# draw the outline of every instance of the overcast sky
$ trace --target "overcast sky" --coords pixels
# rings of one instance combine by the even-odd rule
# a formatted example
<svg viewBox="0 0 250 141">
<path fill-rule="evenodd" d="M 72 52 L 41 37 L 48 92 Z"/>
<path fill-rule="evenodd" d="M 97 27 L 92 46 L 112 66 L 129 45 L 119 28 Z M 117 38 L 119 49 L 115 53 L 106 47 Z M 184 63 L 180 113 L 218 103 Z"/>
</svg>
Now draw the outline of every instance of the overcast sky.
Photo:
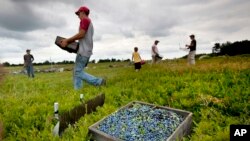
<svg viewBox="0 0 250 141">
<path fill-rule="evenodd" d="M 155 39 L 159 40 L 158 48 L 161 54 L 165 59 L 169 59 L 181 57 L 188 53 L 178 48 L 190 43 L 189 34 L 195 34 L 197 41 L 197 53 L 211 53 L 212 48 L 215 43 L 223 43 L 227 41 L 233 42 L 236 41 L 249 40 L 250 36 L 250 0 L 0 0 L 0 63 L 7 62 L 14 64 L 23 63 L 23 56 L 27 49 L 31 49 L 31 54 L 33 54 L 36 63 L 47 61 L 45 60 L 56 62 L 66 60 L 75 61 L 75 54 L 69 53 L 57 47 L 54 43 L 56 36 L 70 37 L 78 32 L 79 23 L 79 19 L 74 13 L 82 4 L 90 8 L 90 17 L 93 23 L 95 31 L 94 36 L 94 48 L 91 60 L 105 59 L 107 58 L 126 59 L 131 58 L 134 46 L 138 46 L 142 59 L 151 59 L 150 49 Z"/>
</svg>

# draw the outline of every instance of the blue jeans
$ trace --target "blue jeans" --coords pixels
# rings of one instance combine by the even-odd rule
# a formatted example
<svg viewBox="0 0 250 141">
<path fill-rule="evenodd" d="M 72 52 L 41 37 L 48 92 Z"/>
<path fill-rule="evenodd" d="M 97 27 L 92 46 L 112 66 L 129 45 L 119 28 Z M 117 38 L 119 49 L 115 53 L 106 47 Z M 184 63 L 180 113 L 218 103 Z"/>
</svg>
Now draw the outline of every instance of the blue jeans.
<svg viewBox="0 0 250 141">
<path fill-rule="evenodd" d="M 26 69 L 27 71 L 28 77 L 33 77 L 34 79 L 34 75 L 33 66 L 32 65 L 28 65 L 27 67 L 26 65 Z"/>
<path fill-rule="evenodd" d="M 89 74 L 84 71 L 85 66 L 87 66 L 89 59 L 89 57 L 82 56 L 78 54 L 77 54 L 75 62 L 74 75 L 73 80 L 74 78 L 74 89 L 76 89 L 76 90 L 81 88 L 83 84 L 82 81 L 84 80 L 88 83 L 96 86 L 101 85 L 102 79 L 103 78 L 98 78 Z"/>
</svg>

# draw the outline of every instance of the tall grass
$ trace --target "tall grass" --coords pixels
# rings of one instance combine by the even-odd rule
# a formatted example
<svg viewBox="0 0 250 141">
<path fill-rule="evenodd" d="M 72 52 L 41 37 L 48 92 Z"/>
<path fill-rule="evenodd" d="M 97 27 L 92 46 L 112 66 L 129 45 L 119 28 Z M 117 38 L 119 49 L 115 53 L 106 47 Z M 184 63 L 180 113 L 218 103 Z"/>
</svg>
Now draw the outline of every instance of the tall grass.
<svg viewBox="0 0 250 141">
<path fill-rule="evenodd" d="M 107 78 L 107 85 L 103 87 L 95 87 L 88 84 L 84 83 L 84 88 L 78 91 L 73 90 L 72 81 L 72 72 L 52 73 L 37 73 L 35 79 L 30 79 L 25 75 L 8 75 L 0 87 L 0 121 L 4 122 L 4 140 L 89 140 L 88 127 L 94 123 L 115 111 L 120 107 L 132 101 L 137 100 L 189 111 L 194 113 L 192 133 L 190 136 L 185 138 L 185 140 L 229 140 L 229 128 L 230 124 L 250 124 L 250 87 L 250 58 L 247 56 L 243 57 L 218 57 L 201 60 L 197 60 L 196 66 L 188 66 L 185 60 L 168 60 L 155 65 L 145 64 L 140 72 L 135 72 L 132 66 L 127 63 L 116 63 L 90 64 L 86 71 L 94 75 Z M 105 93 L 106 99 L 103 107 L 99 107 L 97 111 L 81 118 L 76 124 L 69 127 L 60 138 L 53 136 L 51 132 L 54 126 L 53 117 L 53 102 L 59 102 L 59 112 L 62 113 L 73 108 L 80 103 L 79 96 L 82 92 L 85 96 L 85 100 L 91 99 L 100 93 Z"/>
</svg>

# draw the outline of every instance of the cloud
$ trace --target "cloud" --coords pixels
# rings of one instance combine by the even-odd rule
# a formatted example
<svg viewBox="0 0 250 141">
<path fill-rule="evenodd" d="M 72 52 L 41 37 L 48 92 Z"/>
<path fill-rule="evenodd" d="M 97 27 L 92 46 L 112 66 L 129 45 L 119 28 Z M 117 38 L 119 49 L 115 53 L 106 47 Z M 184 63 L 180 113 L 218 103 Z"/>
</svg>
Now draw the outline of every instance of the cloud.
<svg viewBox="0 0 250 141">
<path fill-rule="evenodd" d="M 1 4 L 0 9 L 0 19 L 3 19 L 0 24 L 1 27 L 11 31 L 18 32 L 26 32 L 35 30 L 40 29 L 44 29 L 50 27 L 55 27 L 62 26 L 65 24 L 65 20 L 61 17 L 57 17 L 54 12 L 49 5 L 35 5 L 37 4 L 31 5 L 27 0 L 27 2 L 12 0 L 14 1 L 5 1 Z"/>
<path fill-rule="evenodd" d="M 99 1 L 85 0 L 78 0 L 3 0 L 0 6 L 0 19 L 4 19 L 0 22 L 0 53 L 1 62 L 6 61 L 13 63 L 22 63 L 22 57 L 26 49 L 30 48 L 36 59 L 35 62 L 42 62 L 51 58 L 58 61 L 67 59 L 74 60 L 75 55 L 71 54 L 59 49 L 54 43 L 56 36 L 70 37 L 77 33 L 79 24 L 79 19 L 74 13 L 81 5 L 87 5 L 90 9 L 90 18 L 92 19 L 94 27 L 94 53 L 91 59 L 104 59 L 114 57 L 126 59 L 131 57 L 133 47 L 138 46 L 142 56 L 147 59 L 151 58 L 150 50 L 153 42 L 156 39 L 160 40 L 159 49 L 165 58 L 170 58 L 181 57 L 187 53 L 178 49 L 180 45 L 182 47 L 186 44 L 190 43 L 189 34 L 196 34 L 198 53 L 202 53 L 211 52 L 211 49 L 215 42 L 221 42 L 242 40 L 249 39 L 250 35 L 250 30 L 249 26 L 250 20 L 250 1 L 246 0 L 239 0 L 235 1 L 227 0 L 211 0 L 207 1 L 199 0 L 159 0 L 155 1 L 149 0 L 121 0 L 117 1 L 111 0 Z"/>
<path fill-rule="evenodd" d="M 140 1 L 119 1 L 113 2 L 115 1 L 106 0 L 108 1 L 101 1 L 95 4 L 93 1 L 89 2 L 90 6 L 93 6 L 95 10 L 93 11 L 95 20 L 105 22 L 100 26 L 98 26 L 96 30 L 100 30 L 102 34 L 121 34 L 121 33 L 126 37 L 134 37 L 134 34 L 139 32 L 139 33 L 148 35 L 152 37 L 163 36 L 167 36 L 172 27 L 178 23 L 178 20 L 175 15 L 171 15 L 173 12 L 173 10 L 165 5 L 157 5 L 149 1 L 143 3 Z M 102 30 L 103 28 L 111 30 L 105 30 L 105 33 Z M 99 15 L 94 14 L 99 12 Z"/>
</svg>

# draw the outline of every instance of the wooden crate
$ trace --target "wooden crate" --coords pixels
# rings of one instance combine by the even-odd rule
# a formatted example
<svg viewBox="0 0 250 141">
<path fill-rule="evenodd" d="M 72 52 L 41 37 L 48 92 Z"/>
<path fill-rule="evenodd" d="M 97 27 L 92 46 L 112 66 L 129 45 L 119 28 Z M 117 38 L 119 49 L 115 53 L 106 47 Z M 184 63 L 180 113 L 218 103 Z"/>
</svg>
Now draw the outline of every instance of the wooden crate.
<svg viewBox="0 0 250 141">
<path fill-rule="evenodd" d="M 73 42 L 69 44 L 65 47 L 62 47 L 60 43 L 62 39 L 66 39 L 63 37 L 57 36 L 55 42 L 56 45 L 62 49 L 67 51 L 71 53 L 77 53 L 77 52 L 79 48 L 79 43 L 77 42 Z"/>
<path fill-rule="evenodd" d="M 124 109 L 131 107 L 132 105 L 137 103 L 140 104 L 145 105 L 152 106 L 159 109 L 163 109 L 174 112 L 175 113 L 184 117 L 184 119 L 183 121 L 176 129 L 172 134 L 172 135 L 168 137 L 166 141 L 171 141 L 180 140 L 185 136 L 189 134 L 190 134 L 191 130 L 192 120 L 192 113 L 190 112 L 178 109 L 171 108 L 169 107 L 159 106 L 152 104 L 147 103 L 138 101 L 133 101 L 124 106 L 120 108 L 117 112 Z M 122 140 L 109 135 L 97 129 L 98 125 L 104 120 L 108 117 L 108 116 L 95 123 L 88 128 L 90 133 L 93 140 L 100 141 L 122 141 Z"/>
</svg>

